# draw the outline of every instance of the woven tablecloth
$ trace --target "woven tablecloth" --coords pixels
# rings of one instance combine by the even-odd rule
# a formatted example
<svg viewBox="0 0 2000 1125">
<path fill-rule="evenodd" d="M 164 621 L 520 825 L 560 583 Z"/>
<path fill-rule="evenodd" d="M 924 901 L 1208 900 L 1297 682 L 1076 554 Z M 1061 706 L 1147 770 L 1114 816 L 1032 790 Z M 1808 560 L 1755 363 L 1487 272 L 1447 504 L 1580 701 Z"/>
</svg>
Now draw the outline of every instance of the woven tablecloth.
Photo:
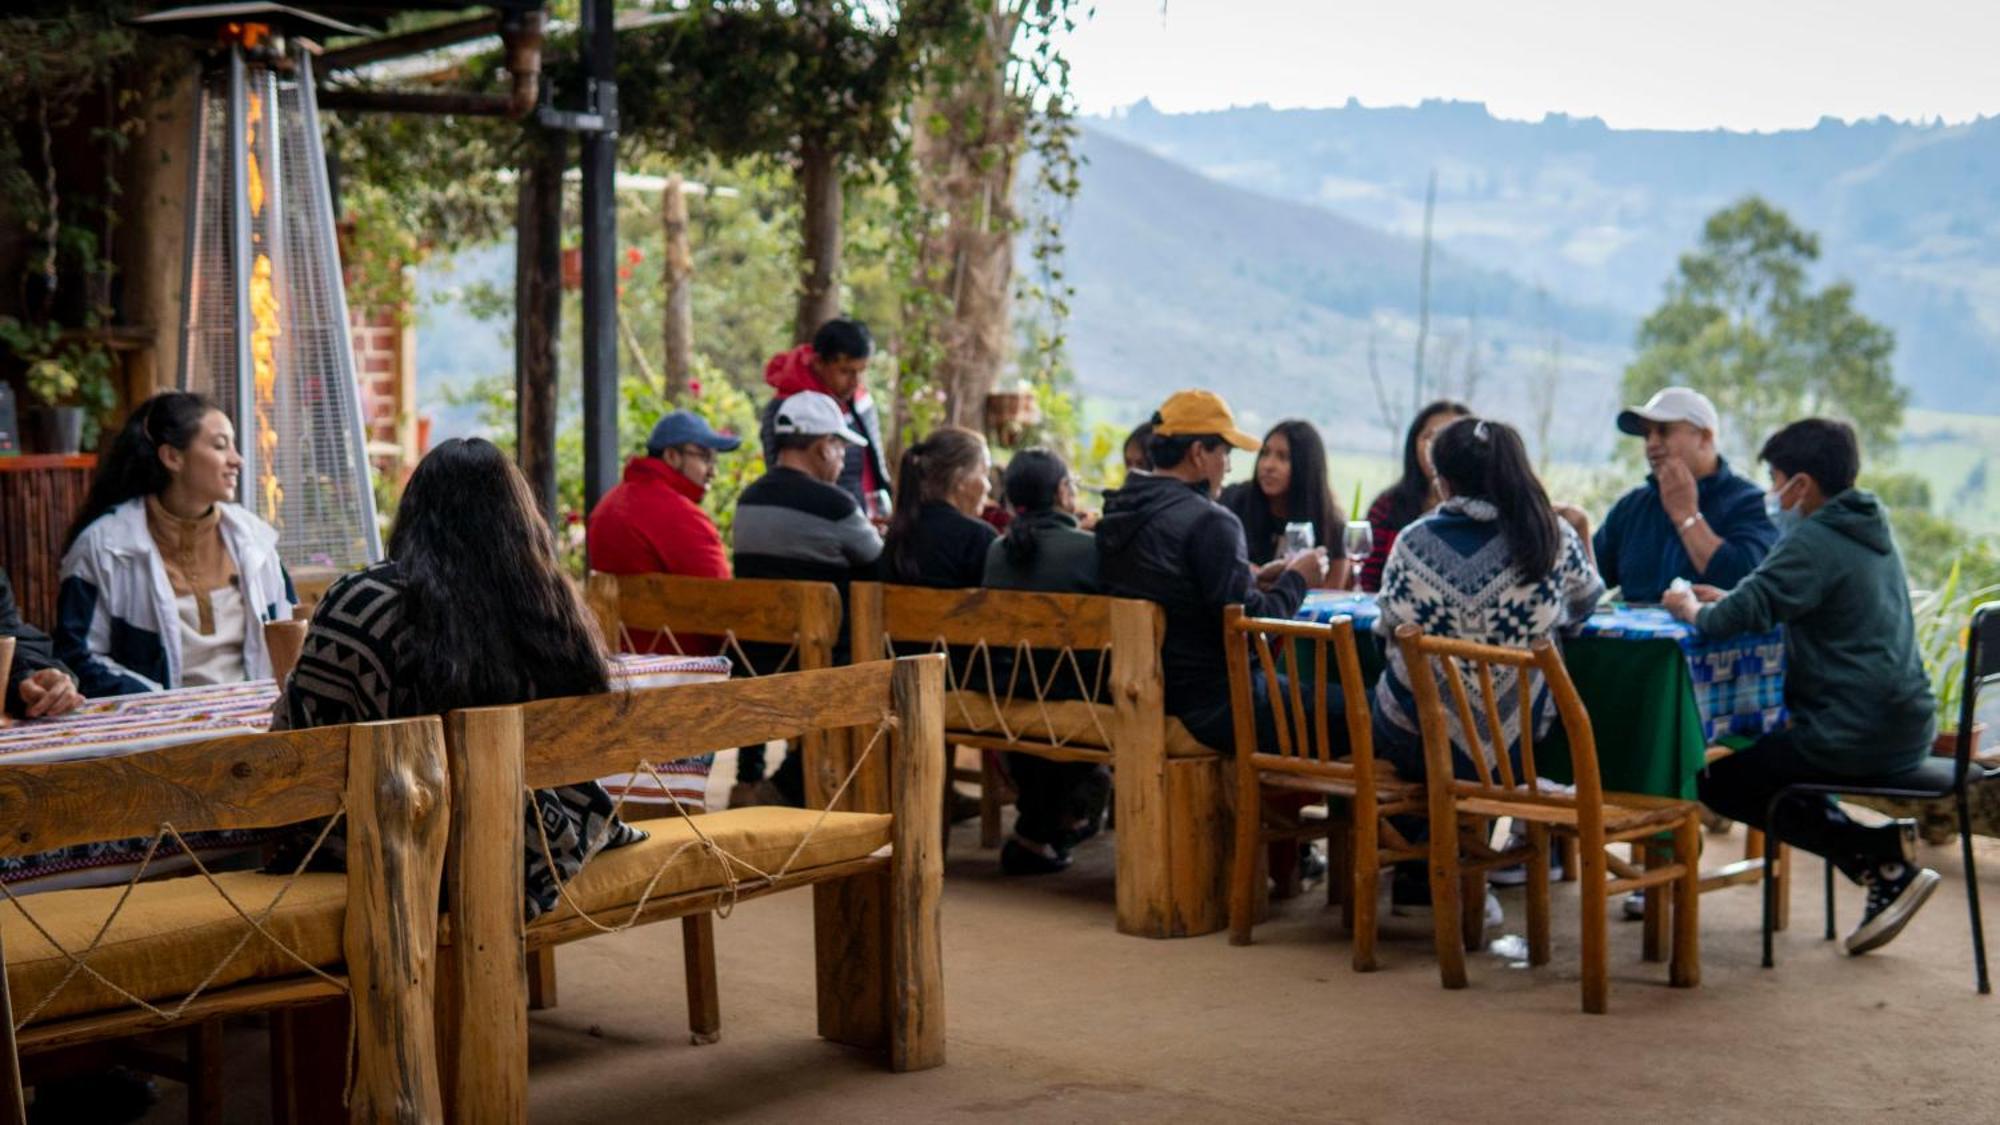
<svg viewBox="0 0 2000 1125">
<path fill-rule="evenodd" d="M 0 761 L 8 764 L 75 760 L 139 753 L 168 746 L 268 730 L 279 689 L 273 680 L 238 683 L 96 699 L 60 718 L 21 722 L 0 728 Z M 144 841 L 120 840 L 72 847 L 37 855 L 0 859 L 0 878 L 18 891 L 123 882 L 144 853 Z M 645 688 L 725 679 L 730 671 L 727 657 L 619 656 L 612 660 L 613 687 Z M 628 820 L 668 814 L 673 804 L 651 777 L 632 779 L 623 776 L 604 779 L 615 797 L 630 782 Z M 705 801 L 707 762 L 667 762 L 658 771 L 682 802 L 698 812 Z M 191 833 L 190 839 L 205 862 L 262 842 L 270 832 Z M 188 858 L 161 853 L 147 870 L 164 874 L 189 865 Z"/>
</svg>

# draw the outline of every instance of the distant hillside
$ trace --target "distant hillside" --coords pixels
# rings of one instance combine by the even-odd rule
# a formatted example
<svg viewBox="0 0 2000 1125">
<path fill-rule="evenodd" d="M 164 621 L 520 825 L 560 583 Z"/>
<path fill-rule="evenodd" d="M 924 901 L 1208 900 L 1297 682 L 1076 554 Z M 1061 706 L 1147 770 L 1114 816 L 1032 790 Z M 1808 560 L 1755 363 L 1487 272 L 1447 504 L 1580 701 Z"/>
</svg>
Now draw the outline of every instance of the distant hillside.
<svg viewBox="0 0 2000 1125">
<path fill-rule="evenodd" d="M 1823 279 L 1845 275 L 1857 284 L 1861 309 L 1897 330 L 1897 370 L 1920 404 L 2000 413 L 2000 189 L 2000 117 L 1952 127 L 1871 121 L 1768 134 L 1612 130 L 1596 119 L 1552 116 L 1536 124 L 1497 120 L 1476 103 L 1430 102 L 1416 108 L 1277 110 L 1262 107 L 1183 115 L 1160 114 L 1144 103 L 1090 125 L 1236 186 L 1317 206 L 1372 227 L 1407 236 L 1420 231 L 1426 179 L 1438 172 L 1437 230 L 1442 245 L 1459 258 L 1546 285 L 1559 297 L 1600 303 L 1635 319 L 1653 306 L 1678 256 L 1692 244 L 1706 215 L 1747 192 L 1761 193 L 1822 236 Z"/>
<path fill-rule="evenodd" d="M 1397 429 L 1408 413 L 1421 258 L 1421 240 L 1383 232 L 1315 206 L 1280 200 L 1222 183 L 1096 131 L 1085 131 L 1083 185 L 1065 225 L 1068 272 L 1077 289 L 1071 333 L 1074 362 L 1085 394 L 1135 411 L 1172 386 L 1202 384 L 1221 388 L 1257 424 L 1298 413 L 1322 424 L 1335 444 L 1352 449 L 1382 449 L 1386 428 L 1369 371 L 1368 348 L 1373 337 L 1377 368 L 1392 396 Z M 1526 425 L 1525 383 L 1547 367 L 1551 337 L 1559 337 L 1564 394 L 1556 436 L 1565 455 L 1595 455 L 1611 441 L 1607 419 L 1634 322 L 1622 312 L 1545 295 L 1519 276 L 1481 267 L 1440 251 L 1432 262 L 1432 325 L 1426 366 L 1432 392 L 1464 393 L 1468 360 L 1476 366 L 1476 396 Z"/>
</svg>

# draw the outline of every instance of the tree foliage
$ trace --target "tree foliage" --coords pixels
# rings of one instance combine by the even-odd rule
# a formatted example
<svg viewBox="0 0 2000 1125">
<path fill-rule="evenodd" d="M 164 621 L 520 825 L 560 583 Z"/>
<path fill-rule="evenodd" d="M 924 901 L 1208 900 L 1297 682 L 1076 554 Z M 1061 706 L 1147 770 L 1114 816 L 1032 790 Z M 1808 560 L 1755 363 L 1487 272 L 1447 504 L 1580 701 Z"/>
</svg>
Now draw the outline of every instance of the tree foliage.
<svg viewBox="0 0 2000 1125">
<path fill-rule="evenodd" d="M 1665 385 L 1689 385 L 1709 395 L 1735 431 L 1727 436 L 1739 453 L 1753 449 L 1763 436 L 1789 421 L 1812 415 L 1842 417 L 1855 425 L 1866 447 L 1879 456 L 1891 450 L 1908 396 L 1892 375 L 1893 333 L 1856 310 L 1853 286 L 1843 281 L 1812 291 L 1808 272 L 1821 253 L 1817 236 L 1794 225 L 1784 212 L 1753 195 L 1709 217 L 1697 248 L 1682 257 L 1663 304 L 1644 321 L 1637 336 L 1640 354 L 1623 377 L 1627 397 L 1637 402 Z"/>
</svg>

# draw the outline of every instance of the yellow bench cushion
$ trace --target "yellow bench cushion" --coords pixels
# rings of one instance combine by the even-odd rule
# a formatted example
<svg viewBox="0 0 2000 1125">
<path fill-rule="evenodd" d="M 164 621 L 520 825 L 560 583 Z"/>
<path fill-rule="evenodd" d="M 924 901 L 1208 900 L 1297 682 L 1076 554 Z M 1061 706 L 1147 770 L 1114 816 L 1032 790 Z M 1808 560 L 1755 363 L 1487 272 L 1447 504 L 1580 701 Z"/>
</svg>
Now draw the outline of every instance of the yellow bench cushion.
<svg viewBox="0 0 2000 1125">
<path fill-rule="evenodd" d="M 811 836 L 788 870 L 791 874 L 867 856 L 890 844 L 892 816 L 885 814 L 834 812 L 823 815 L 815 810 L 762 806 L 705 814 L 696 818 L 703 832 L 734 860 L 738 879 L 756 878 L 759 872 L 775 874 L 810 831 Z M 724 887 L 720 859 L 703 848 L 689 819 L 677 817 L 637 822 L 634 826 L 650 834 L 646 841 L 598 853 L 568 885 L 569 894 L 535 924 L 539 925 L 576 916 L 570 900 L 607 925 L 623 920 L 621 916 L 605 917 L 601 912 L 635 905 L 651 882 L 650 899 Z M 663 863 L 668 865 L 656 883 L 652 882 Z"/>
<path fill-rule="evenodd" d="M 199 876 L 144 882 L 135 887 L 111 928 L 86 960 L 90 966 L 128 991 L 169 1008 L 203 980 L 249 930 L 248 924 Z M 317 967 L 337 970 L 344 958 L 343 928 L 348 889 L 344 873 L 311 873 L 297 878 L 264 926 L 275 937 Z M 0 942 L 4 942 L 7 977 L 15 1019 L 24 1019 L 70 970 L 70 964 L 28 920 L 16 904 L 0 901 Z M 47 892 L 21 897 L 20 904 L 69 952 L 82 956 L 124 892 L 123 885 Z M 252 934 L 203 994 L 245 981 L 291 977 L 308 971 L 265 937 Z M 35 1017 L 37 1024 L 71 1015 L 132 1007 L 129 1001 L 80 969 Z M 215 879 L 248 914 L 257 918 L 285 886 L 285 877 L 244 871 L 218 874 Z"/>
<path fill-rule="evenodd" d="M 987 693 L 957 690 L 944 695 L 944 721 L 948 737 L 953 732 L 1005 738 L 1010 732 L 1017 740 L 1084 747 L 1105 747 L 1106 735 L 1116 731 L 1115 706 L 1072 700 L 1037 703 L 1032 697 L 1003 700 L 997 714 Z M 1173 758 L 1214 756 L 1217 752 L 1196 740 L 1178 719 L 1168 716 L 1165 721 L 1166 754 Z"/>
</svg>

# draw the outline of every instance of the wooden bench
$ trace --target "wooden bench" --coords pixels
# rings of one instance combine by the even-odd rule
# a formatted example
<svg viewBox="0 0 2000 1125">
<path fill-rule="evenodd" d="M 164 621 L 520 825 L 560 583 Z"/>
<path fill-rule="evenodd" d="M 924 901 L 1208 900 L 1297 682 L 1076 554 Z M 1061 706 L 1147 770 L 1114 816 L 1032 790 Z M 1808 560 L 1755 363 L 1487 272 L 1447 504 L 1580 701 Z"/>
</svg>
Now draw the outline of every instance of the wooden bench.
<svg viewBox="0 0 2000 1125">
<path fill-rule="evenodd" d="M 941 715 L 943 660 L 912 660 L 454 712 L 445 721 L 455 799 L 446 878 L 449 935 L 442 956 L 441 1009 L 446 1098 L 454 1119 L 485 1122 L 526 1120 L 527 1042 L 525 964 L 527 952 L 634 925 L 707 914 L 741 900 L 805 885 L 814 887 L 820 1034 L 841 1044 L 885 1048 L 892 1070 L 940 1066 L 944 1058 L 942 968 L 938 926 L 942 871 L 941 831 L 932 805 L 945 767 Z M 558 908 L 523 927 L 523 803 L 527 789 L 551 787 L 748 743 L 866 727 L 873 745 L 854 771 L 860 812 L 759 807 L 639 823 L 649 840 L 596 855 L 567 886 Z"/>
<path fill-rule="evenodd" d="M 858 582 L 850 590 L 851 643 L 854 660 L 917 651 L 965 649 L 945 700 L 945 735 L 948 745 L 1020 752 L 1058 760 L 1104 762 L 1115 770 L 1116 925 L 1124 933 L 1157 938 L 1203 935 L 1226 924 L 1227 803 L 1223 799 L 1224 760 L 1165 714 L 1160 655 L 1165 620 L 1158 606 L 1139 600 L 979 589 L 947 590 Z M 1020 653 L 1023 649 L 1114 656 L 1100 696 L 1050 703 L 1019 695 L 994 701 L 1007 685 L 992 685 L 992 692 L 958 681 L 982 644 L 993 654 Z"/>
<path fill-rule="evenodd" d="M 285 876 L 242 871 L 39 893 L 0 903 L 0 942 L 7 970 L 0 994 L 0 1121 L 23 1121 L 20 1056 L 207 1023 L 246 1012 L 293 1013 L 330 1002 L 350 1004 L 356 1056 L 349 1113 L 353 1121 L 438 1121 L 442 1116 L 434 1027 L 436 910 L 450 810 L 441 723 L 428 718 L 209 740 L 116 757 L 41 764 L 0 764 L 0 854 L 18 855 L 100 840 L 206 830 L 272 828 L 344 813 L 348 872 Z M 316 1106 L 278 1105 L 278 1114 L 339 1112 L 337 1085 Z M 329 1062 L 301 1052 L 292 1062 L 322 1076 Z M 278 1042 L 305 1045 L 281 1026 Z"/>
</svg>

